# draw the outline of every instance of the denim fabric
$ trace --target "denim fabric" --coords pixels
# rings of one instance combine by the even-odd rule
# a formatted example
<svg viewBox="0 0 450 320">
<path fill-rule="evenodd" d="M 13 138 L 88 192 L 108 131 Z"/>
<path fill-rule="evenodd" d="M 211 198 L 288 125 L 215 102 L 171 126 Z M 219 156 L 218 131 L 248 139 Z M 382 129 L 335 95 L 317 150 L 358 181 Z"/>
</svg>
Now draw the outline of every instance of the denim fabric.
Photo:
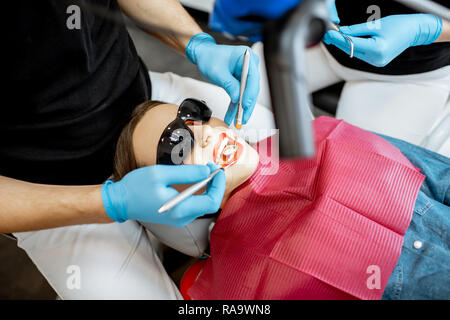
<svg viewBox="0 0 450 320">
<path fill-rule="evenodd" d="M 450 236 L 449 232 L 450 226 L 450 159 L 417 146 L 389 137 L 381 136 L 397 147 L 416 167 L 421 169 L 426 178 L 419 192 L 415 205 L 412 221 L 405 235 L 401 255 L 393 272 L 390 277 L 382 298 L 387 300 L 426 299 L 450 299 Z"/>
</svg>

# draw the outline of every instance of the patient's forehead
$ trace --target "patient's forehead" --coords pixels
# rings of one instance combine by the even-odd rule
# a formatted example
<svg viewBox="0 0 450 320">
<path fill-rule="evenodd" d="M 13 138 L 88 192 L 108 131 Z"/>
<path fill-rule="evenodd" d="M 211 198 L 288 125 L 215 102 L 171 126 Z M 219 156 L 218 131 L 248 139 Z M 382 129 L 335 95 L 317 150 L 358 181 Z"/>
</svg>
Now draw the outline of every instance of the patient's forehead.
<svg viewBox="0 0 450 320">
<path fill-rule="evenodd" d="M 137 125 L 133 133 L 132 141 L 135 155 L 138 166 L 144 166 L 156 164 L 157 145 L 162 133 L 169 123 L 173 121 L 176 117 L 178 109 L 178 106 L 171 104 L 161 104 L 152 108 L 145 113 Z"/>
<path fill-rule="evenodd" d="M 133 133 L 132 141 L 136 160 L 139 167 L 144 166 L 152 165 L 156 164 L 157 146 L 162 133 L 167 126 L 176 118 L 179 106 L 171 104 L 161 104 L 152 108 L 146 112 L 137 125 Z M 207 124 L 212 127 L 221 127 L 228 128 L 225 122 L 217 118 L 212 117 Z"/>
</svg>

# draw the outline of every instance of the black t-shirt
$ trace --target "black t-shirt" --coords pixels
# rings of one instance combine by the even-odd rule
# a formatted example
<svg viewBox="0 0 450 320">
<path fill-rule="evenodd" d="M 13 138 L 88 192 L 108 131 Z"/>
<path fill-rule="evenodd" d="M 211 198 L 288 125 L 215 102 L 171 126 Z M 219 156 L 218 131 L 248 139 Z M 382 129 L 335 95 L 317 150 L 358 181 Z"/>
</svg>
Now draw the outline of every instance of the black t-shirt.
<svg viewBox="0 0 450 320">
<path fill-rule="evenodd" d="M 13 17 L 14 25 L 7 31 L 9 63 L 7 99 L 8 103 L 1 108 L 0 119 L 0 175 L 38 183 L 77 185 L 101 183 L 111 174 L 115 144 L 122 128 L 129 119 L 131 112 L 136 105 L 150 98 L 150 81 L 147 70 L 138 55 L 124 25 L 100 18 L 81 8 L 77 19 L 77 8 L 71 7 L 71 1 L 53 0 L 15 0 L 12 8 L 2 12 Z M 120 12 L 116 1 L 108 0 L 91 1 L 111 11 Z"/>
<path fill-rule="evenodd" d="M 435 70 L 445 66 L 450 65 L 450 42 L 434 43 L 429 45 L 410 47 L 392 61 L 386 67 L 375 67 L 363 61 L 356 58 L 351 58 L 344 52 L 332 45 L 327 46 L 328 51 L 332 54 L 339 63 L 350 68 L 374 73 L 390 75 L 399 75 L 420 73 Z M 336 5 L 342 26 L 357 24 L 365 22 L 371 14 L 367 13 L 367 8 L 372 5 L 376 5 L 380 7 L 381 17 L 397 14 L 408 14 L 416 12 L 392 0 L 360 0 L 356 1 L 342 0 L 336 0 Z M 435 0 L 435 2 L 448 6 L 450 0 Z"/>
</svg>

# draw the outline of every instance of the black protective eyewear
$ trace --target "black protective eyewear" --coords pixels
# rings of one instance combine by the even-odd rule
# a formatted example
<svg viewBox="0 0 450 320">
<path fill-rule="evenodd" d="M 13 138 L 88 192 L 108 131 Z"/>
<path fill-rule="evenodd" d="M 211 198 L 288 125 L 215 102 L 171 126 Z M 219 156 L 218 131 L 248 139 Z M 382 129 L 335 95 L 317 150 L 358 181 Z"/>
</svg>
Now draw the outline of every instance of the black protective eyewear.
<svg viewBox="0 0 450 320">
<path fill-rule="evenodd" d="M 183 161 L 189 154 L 194 145 L 194 134 L 188 125 L 194 125 L 204 123 L 210 120 L 212 112 L 206 104 L 205 102 L 192 98 L 188 98 L 181 103 L 178 110 L 176 119 L 167 126 L 163 132 L 159 141 L 157 151 L 157 164 L 177 165 L 182 163 Z"/>
</svg>

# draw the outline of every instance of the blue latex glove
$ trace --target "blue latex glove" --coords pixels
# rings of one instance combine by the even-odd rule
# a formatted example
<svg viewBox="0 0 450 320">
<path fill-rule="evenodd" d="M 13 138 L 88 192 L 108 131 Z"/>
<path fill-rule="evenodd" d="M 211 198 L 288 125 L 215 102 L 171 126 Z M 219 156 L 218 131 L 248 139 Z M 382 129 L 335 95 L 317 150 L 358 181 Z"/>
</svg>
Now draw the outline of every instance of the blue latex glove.
<svg viewBox="0 0 450 320">
<path fill-rule="evenodd" d="M 209 81 L 225 89 L 231 99 L 230 106 L 224 121 L 229 125 L 232 123 L 237 110 L 237 103 L 239 99 L 240 87 L 240 78 L 242 70 L 244 53 L 247 47 L 243 46 L 217 45 L 213 37 L 205 33 L 200 33 L 191 38 L 185 50 L 187 58 L 193 63 L 197 65 L 202 75 Z M 253 111 L 260 89 L 260 76 L 258 68 L 259 58 L 251 49 L 251 58 L 246 87 L 243 97 L 243 106 L 244 110 L 243 117 L 243 124 L 247 123 Z"/>
<path fill-rule="evenodd" d="M 204 194 L 191 196 L 170 210 L 162 214 L 156 212 L 164 203 L 179 193 L 169 185 L 195 183 L 207 178 L 211 172 L 220 167 L 212 163 L 207 166 L 193 165 L 179 165 L 175 166 L 163 165 L 157 165 L 140 168 L 129 173 L 121 180 L 117 182 L 107 181 L 102 187 L 101 191 L 103 203 L 106 211 L 110 218 L 119 222 L 124 222 L 128 219 L 169 225 L 180 227 L 185 225 L 204 214 L 217 212 L 221 203 L 225 189 L 225 175 L 223 171 L 218 173 L 209 184 Z"/>
<path fill-rule="evenodd" d="M 326 3 L 329 14 L 329 17 L 331 21 L 337 24 L 341 23 L 340 22 L 340 18 L 339 18 L 335 2 L 335 0 L 327 0 Z"/>
<path fill-rule="evenodd" d="M 377 29 L 371 22 L 348 26 L 341 27 L 340 31 L 350 37 L 354 44 L 354 56 L 372 65 L 379 67 L 385 66 L 405 50 L 410 47 L 414 46 L 427 45 L 434 42 L 442 34 L 442 19 L 430 14 L 407 14 L 403 15 L 393 15 L 382 18 L 379 22 L 381 27 Z M 349 54 L 350 52 L 350 43 L 338 31 L 328 31 L 323 39 L 326 44 L 332 44 Z"/>
</svg>

